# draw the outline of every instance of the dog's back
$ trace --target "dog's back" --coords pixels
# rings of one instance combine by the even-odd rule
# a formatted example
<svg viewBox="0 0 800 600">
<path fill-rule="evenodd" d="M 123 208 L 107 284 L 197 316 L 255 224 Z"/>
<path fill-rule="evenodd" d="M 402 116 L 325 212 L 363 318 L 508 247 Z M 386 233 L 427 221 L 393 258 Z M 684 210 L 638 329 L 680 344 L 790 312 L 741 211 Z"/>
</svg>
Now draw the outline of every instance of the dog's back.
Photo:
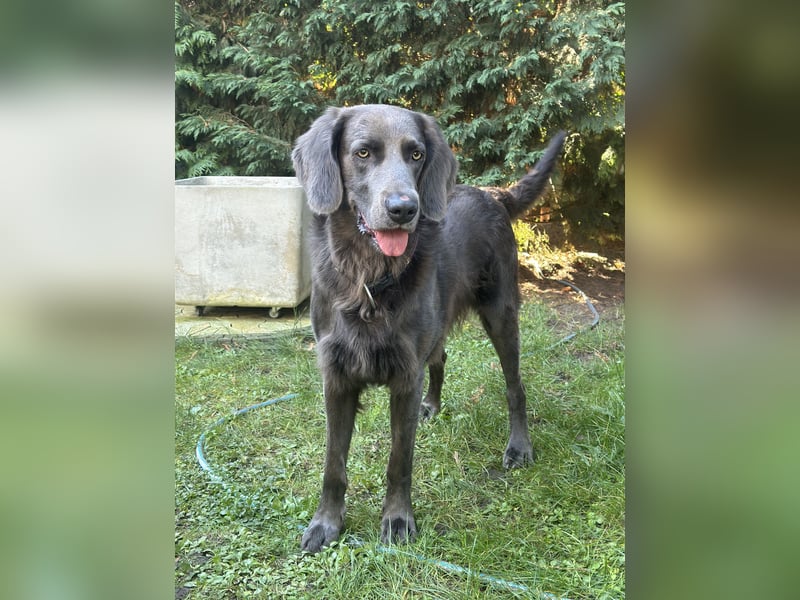
<svg viewBox="0 0 800 600">
<path fill-rule="evenodd" d="M 478 308 L 481 303 L 494 299 L 498 294 L 513 293 L 512 302 L 516 297 L 516 245 L 509 215 L 504 206 L 485 191 L 474 187 L 458 185 L 449 199 L 447 216 L 442 224 L 441 258 L 438 262 L 440 286 L 448 292 L 442 296 L 446 299 L 446 320 L 449 325 L 463 317 L 468 309 Z M 498 283 L 507 281 L 514 289 L 498 287 Z"/>
<path fill-rule="evenodd" d="M 511 223 L 530 209 L 533 203 L 543 192 L 555 162 L 560 153 L 566 134 L 562 131 L 556 134 L 533 169 L 510 188 L 480 188 L 457 184 L 448 199 L 447 213 L 443 224 L 442 245 L 442 259 L 439 263 L 440 286 L 447 291 L 447 321 L 449 325 L 463 316 L 469 308 L 478 308 L 485 303 L 498 301 L 498 295 L 506 295 L 501 301 L 518 303 L 517 266 L 516 244 Z"/>
</svg>

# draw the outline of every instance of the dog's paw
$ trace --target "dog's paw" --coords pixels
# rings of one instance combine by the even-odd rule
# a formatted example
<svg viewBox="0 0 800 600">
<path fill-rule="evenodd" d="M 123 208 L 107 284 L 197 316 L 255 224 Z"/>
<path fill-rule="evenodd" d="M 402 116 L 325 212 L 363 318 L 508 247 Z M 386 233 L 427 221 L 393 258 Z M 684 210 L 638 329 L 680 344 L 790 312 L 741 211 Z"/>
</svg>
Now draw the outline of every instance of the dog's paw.
<svg viewBox="0 0 800 600">
<path fill-rule="evenodd" d="M 440 411 L 440 405 L 436 403 L 429 402 L 427 398 L 422 401 L 420 408 L 420 421 L 426 421 L 436 416 Z"/>
<path fill-rule="evenodd" d="M 301 550 L 313 553 L 317 553 L 323 548 L 339 538 L 340 531 L 340 527 L 315 518 L 313 519 L 304 533 L 301 540 Z"/>
<path fill-rule="evenodd" d="M 505 451 L 503 458 L 503 466 L 505 469 L 520 468 L 535 461 L 536 455 L 534 449 L 529 445 L 526 447 L 518 448 L 509 444 Z"/>
<path fill-rule="evenodd" d="M 417 530 L 413 516 L 410 514 L 403 516 L 386 516 L 382 519 L 381 538 L 382 543 L 387 544 L 397 543 L 399 544 L 412 542 L 416 538 Z"/>
</svg>

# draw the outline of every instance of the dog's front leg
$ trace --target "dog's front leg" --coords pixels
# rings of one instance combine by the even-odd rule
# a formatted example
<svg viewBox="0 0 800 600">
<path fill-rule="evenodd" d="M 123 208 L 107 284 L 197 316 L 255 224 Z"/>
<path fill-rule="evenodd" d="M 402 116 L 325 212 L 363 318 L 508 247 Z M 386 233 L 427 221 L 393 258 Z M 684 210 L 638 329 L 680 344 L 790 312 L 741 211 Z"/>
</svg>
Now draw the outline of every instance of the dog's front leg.
<svg viewBox="0 0 800 600">
<path fill-rule="evenodd" d="M 356 388 L 342 389 L 331 381 L 325 381 L 325 392 L 327 433 L 326 454 L 322 491 L 319 505 L 315 514 L 302 537 L 300 549 L 311 552 L 316 552 L 338 538 L 344 523 L 345 511 L 345 492 L 347 485 L 346 467 L 360 390 Z"/>
<path fill-rule="evenodd" d="M 417 531 L 411 504 L 411 485 L 414 449 L 424 374 L 421 369 L 418 376 L 413 382 L 406 381 L 390 385 L 391 393 L 390 402 L 392 443 L 387 472 L 387 491 L 383 507 L 381 541 L 385 543 L 414 541 Z"/>
</svg>

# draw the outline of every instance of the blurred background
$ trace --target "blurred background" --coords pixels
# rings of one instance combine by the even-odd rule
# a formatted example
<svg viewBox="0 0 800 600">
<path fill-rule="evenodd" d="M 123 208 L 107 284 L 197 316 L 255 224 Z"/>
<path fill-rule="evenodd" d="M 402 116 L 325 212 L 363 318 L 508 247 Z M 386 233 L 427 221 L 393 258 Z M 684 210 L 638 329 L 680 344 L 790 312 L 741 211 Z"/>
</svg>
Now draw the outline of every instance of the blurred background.
<svg viewBox="0 0 800 600">
<path fill-rule="evenodd" d="M 159 7 L 156 2 L 79 2 L 5 2 L 0 9 L 0 167 L 3 183 L 0 223 L 0 407 L 0 597 L 26 599 L 154 598 L 173 596 L 173 468 L 172 195 L 173 167 L 173 27 L 171 7 Z"/>
<path fill-rule="evenodd" d="M 793 365 L 798 364 L 798 230 L 800 214 L 793 173 L 798 156 L 798 122 L 795 107 L 800 99 L 798 7 L 781 2 L 766 11 L 755 11 L 745 2 L 634 3 L 628 13 L 627 187 L 626 192 L 627 316 L 627 541 L 628 591 L 632 598 L 698 598 L 793 597 L 799 576 L 791 565 L 800 532 L 800 473 L 794 464 L 800 449 L 797 434 L 800 412 Z"/>
</svg>

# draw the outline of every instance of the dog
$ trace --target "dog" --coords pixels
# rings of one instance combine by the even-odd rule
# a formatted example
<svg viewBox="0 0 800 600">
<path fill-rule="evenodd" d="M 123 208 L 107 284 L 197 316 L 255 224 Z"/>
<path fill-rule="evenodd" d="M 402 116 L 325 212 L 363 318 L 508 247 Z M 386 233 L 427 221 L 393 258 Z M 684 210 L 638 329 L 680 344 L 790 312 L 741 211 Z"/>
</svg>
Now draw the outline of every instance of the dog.
<svg viewBox="0 0 800 600">
<path fill-rule="evenodd" d="M 521 467 L 534 460 L 526 413 L 526 396 L 519 372 L 518 289 L 516 244 L 511 225 L 543 191 L 563 145 L 565 132 L 556 134 L 531 172 L 509 189 L 456 186 L 457 162 L 438 125 L 430 116 L 386 104 L 327 109 L 296 142 L 291 157 L 313 216 L 309 238 L 312 266 L 311 321 L 323 383 L 327 428 L 323 483 L 318 508 L 301 538 L 301 549 L 315 553 L 339 537 L 345 518 L 346 465 L 360 394 L 369 385 L 386 385 L 390 391 L 391 450 L 387 470 L 387 488 L 382 510 L 381 542 L 412 542 L 417 532 L 411 501 L 412 464 L 418 421 L 439 413 L 446 355 L 444 345 L 450 329 L 471 309 L 476 311 L 500 359 L 505 379 L 511 433 L 503 457 L 504 468 Z M 426 365 L 429 370 L 429 390 L 422 399 Z"/>
</svg>

